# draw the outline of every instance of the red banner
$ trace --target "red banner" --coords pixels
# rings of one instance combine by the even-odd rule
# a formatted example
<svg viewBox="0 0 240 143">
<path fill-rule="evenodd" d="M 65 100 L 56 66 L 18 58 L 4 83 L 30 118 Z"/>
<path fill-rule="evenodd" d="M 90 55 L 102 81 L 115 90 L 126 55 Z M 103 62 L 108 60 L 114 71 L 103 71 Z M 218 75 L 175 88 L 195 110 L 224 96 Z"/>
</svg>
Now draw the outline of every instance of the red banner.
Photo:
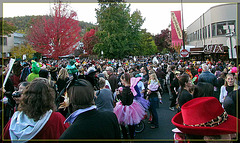
<svg viewBox="0 0 240 143">
<path fill-rule="evenodd" d="M 181 17 L 181 11 L 171 11 L 171 34 L 172 42 L 172 46 L 181 46 L 183 43 L 182 36 L 182 32 Z"/>
</svg>

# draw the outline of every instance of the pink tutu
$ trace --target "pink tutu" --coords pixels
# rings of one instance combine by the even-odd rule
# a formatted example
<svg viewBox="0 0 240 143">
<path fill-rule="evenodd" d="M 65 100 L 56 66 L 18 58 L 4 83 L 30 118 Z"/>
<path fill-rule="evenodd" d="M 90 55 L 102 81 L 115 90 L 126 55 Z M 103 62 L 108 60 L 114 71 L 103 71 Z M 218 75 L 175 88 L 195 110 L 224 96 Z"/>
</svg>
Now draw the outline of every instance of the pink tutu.
<svg viewBox="0 0 240 143">
<path fill-rule="evenodd" d="M 144 107 L 137 102 L 138 101 L 133 100 L 133 102 L 130 106 L 126 106 L 122 105 L 121 101 L 117 102 L 115 108 L 114 107 L 114 112 L 116 115 L 118 119 L 118 122 L 121 124 L 130 125 L 134 125 L 140 123 L 140 122 L 143 118 L 146 113 L 145 114 L 145 110 Z"/>
<path fill-rule="evenodd" d="M 144 108 L 145 110 L 149 110 L 148 109 L 150 105 L 150 102 L 147 100 L 141 97 L 136 96 L 134 97 L 136 101 L 140 103 Z"/>
</svg>

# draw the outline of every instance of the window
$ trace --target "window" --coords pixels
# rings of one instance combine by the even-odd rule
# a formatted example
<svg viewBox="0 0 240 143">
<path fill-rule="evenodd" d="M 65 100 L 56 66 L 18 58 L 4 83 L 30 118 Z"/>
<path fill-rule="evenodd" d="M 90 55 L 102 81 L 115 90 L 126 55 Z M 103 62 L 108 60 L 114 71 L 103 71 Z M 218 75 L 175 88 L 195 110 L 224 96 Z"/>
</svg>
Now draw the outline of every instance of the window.
<svg viewBox="0 0 240 143">
<path fill-rule="evenodd" d="M 207 38 L 207 26 L 205 26 L 204 29 L 204 38 Z"/>
<path fill-rule="evenodd" d="M 235 25 L 235 21 L 228 21 L 227 24 L 230 25 L 234 25 L 234 31 L 233 31 L 234 33 L 236 28 Z"/>
<path fill-rule="evenodd" d="M 202 40 L 202 29 L 200 29 L 200 40 Z"/>
<path fill-rule="evenodd" d="M 187 42 L 190 42 L 190 35 L 187 35 Z"/>
<path fill-rule="evenodd" d="M 223 26 L 226 25 L 226 22 L 221 22 L 217 23 L 217 35 L 225 35 L 226 34 L 226 30 L 223 29 Z"/>
<path fill-rule="evenodd" d="M 212 23 L 211 26 L 212 24 L 212 37 L 215 36 L 216 36 L 216 23 Z"/>
<path fill-rule="evenodd" d="M 0 45 L 7 45 L 7 37 L 0 37 Z M 3 39 L 2 40 L 2 38 L 3 38 Z"/>
<path fill-rule="evenodd" d="M 197 38 L 197 31 L 195 31 L 194 34 L 194 40 L 198 39 Z"/>
<path fill-rule="evenodd" d="M 202 38 L 206 37 L 205 36 L 205 31 L 203 26 L 202 31 Z"/>
<path fill-rule="evenodd" d="M 208 38 L 212 37 L 210 35 L 210 25 L 208 25 Z"/>
<path fill-rule="evenodd" d="M 197 40 L 199 40 L 199 30 L 197 30 Z"/>
</svg>

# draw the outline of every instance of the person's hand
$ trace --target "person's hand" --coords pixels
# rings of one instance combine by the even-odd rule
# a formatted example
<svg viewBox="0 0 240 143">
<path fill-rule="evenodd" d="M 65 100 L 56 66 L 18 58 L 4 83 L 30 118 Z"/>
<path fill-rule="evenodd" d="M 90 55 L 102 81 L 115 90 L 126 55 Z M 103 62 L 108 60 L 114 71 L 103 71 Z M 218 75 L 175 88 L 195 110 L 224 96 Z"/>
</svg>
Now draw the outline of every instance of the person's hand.
<svg viewBox="0 0 240 143">
<path fill-rule="evenodd" d="M 68 98 L 67 93 L 66 91 L 65 96 L 63 96 L 64 98 L 64 102 L 60 103 L 60 105 L 58 109 L 62 109 L 66 110 L 66 109 L 69 105 L 69 96 Z"/>
<path fill-rule="evenodd" d="M 149 96 L 147 96 L 146 99 L 147 101 L 149 98 Z"/>
<path fill-rule="evenodd" d="M 4 68 L 5 72 L 3 73 L 4 77 L 7 73 L 9 69 L 9 63 L 6 68 L 5 66 L 5 70 Z"/>
<path fill-rule="evenodd" d="M 151 94 L 151 90 L 149 90 L 148 89 L 147 94 Z"/>
</svg>

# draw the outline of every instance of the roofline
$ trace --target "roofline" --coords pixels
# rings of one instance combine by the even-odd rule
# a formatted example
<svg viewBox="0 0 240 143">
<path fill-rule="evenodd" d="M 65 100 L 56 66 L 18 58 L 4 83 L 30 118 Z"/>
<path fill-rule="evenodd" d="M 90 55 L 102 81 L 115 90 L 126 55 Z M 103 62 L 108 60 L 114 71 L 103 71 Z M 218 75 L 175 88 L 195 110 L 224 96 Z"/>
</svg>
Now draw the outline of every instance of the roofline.
<svg viewBox="0 0 240 143">
<path fill-rule="evenodd" d="M 225 3 L 218 5 L 210 7 L 206 12 L 202 13 L 202 15 L 201 15 L 196 19 L 188 26 L 187 25 L 187 29 L 189 27 L 194 23 L 203 15 L 212 9 L 218 7 L 227 5 L 231 5 L 235 4 L 235 5 L 239 3 L 236 2 L 234 3 Z"/>
</svg>

